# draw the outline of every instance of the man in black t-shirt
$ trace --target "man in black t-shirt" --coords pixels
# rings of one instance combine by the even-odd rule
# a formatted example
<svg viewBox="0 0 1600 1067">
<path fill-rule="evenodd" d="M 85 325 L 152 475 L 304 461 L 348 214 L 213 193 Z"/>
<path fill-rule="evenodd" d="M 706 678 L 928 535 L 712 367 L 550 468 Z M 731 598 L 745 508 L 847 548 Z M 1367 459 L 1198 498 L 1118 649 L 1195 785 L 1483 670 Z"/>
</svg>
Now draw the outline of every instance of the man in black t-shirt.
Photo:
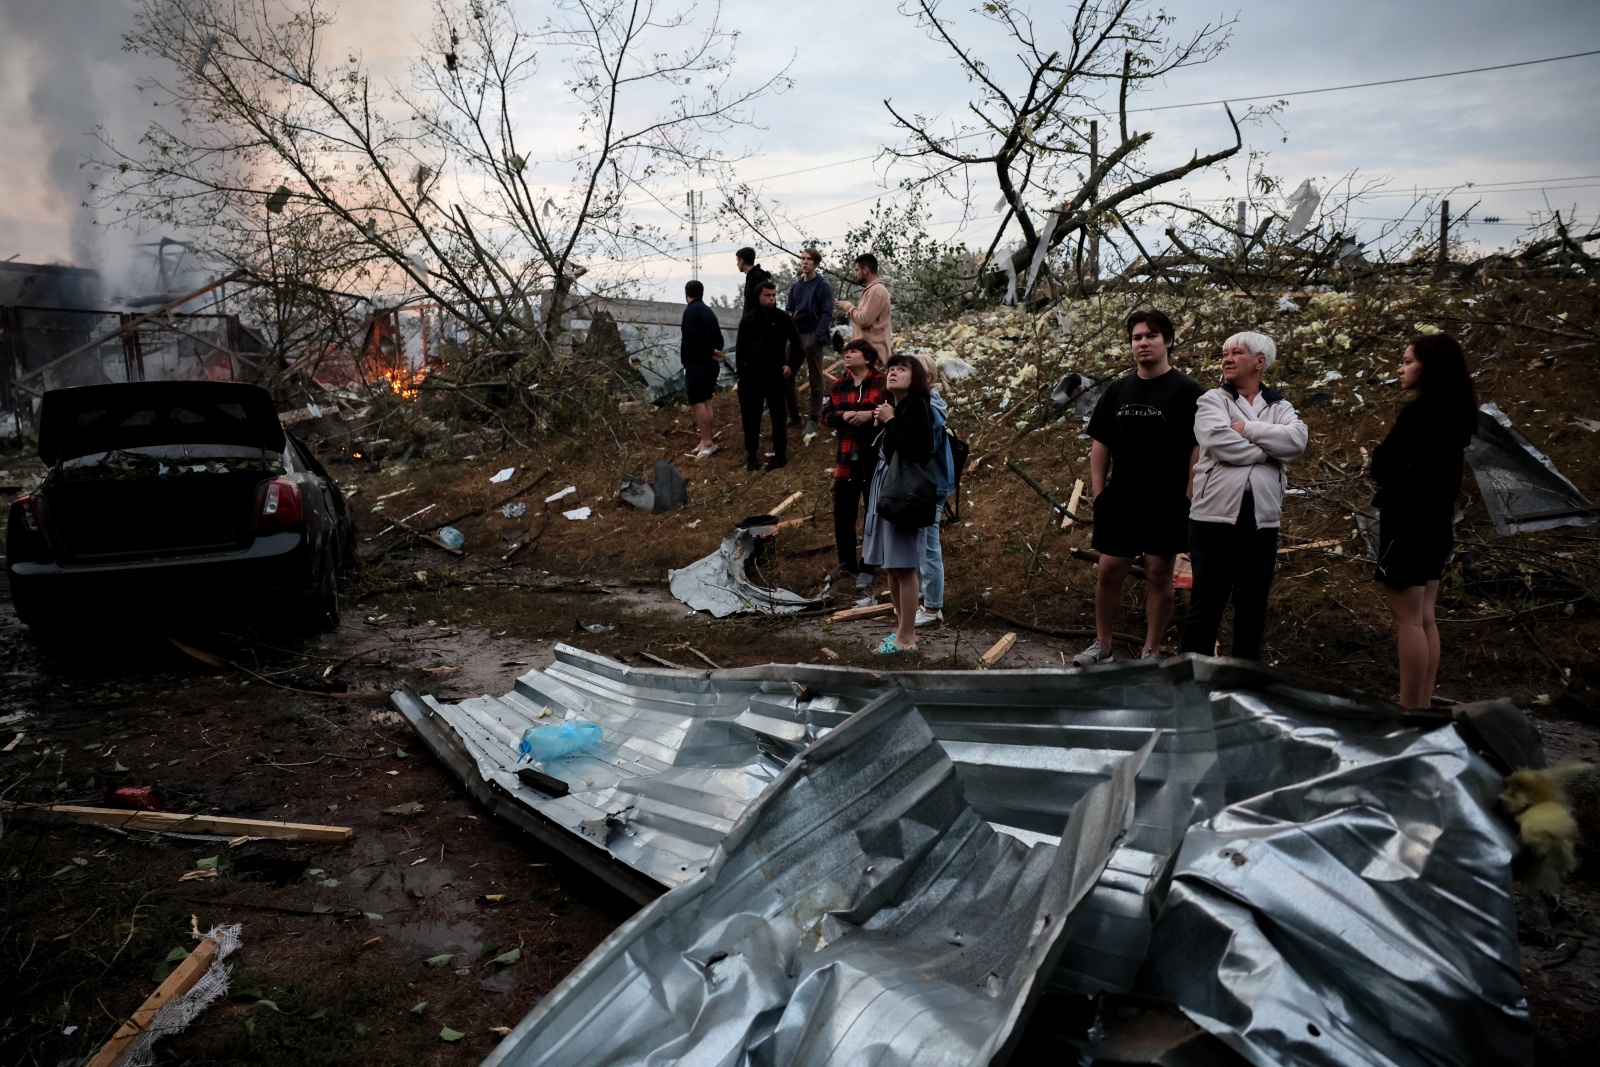
<svg viewBox="0 0 1600 1067">
<path fill-rule="evenodd" d="M 1135 311 L 1126 321 L 1135 369 L 1106 388 L 1090 420 L 1092 490 L 1094 495 L 1093 547 L 1100 553 L 1095 598 L 1096 640 L 1073 661 L 1082 667 L 1111 660 L 1114 624 L 1122 602 L 1124 584 L 1136 557 L 1143 555 L 1146 575 L 1147 634 L 1141 659 L 1157 657 L 1173 605 L 1173 572 L 1176 556 L 1186 549 L 1189 493 L 1197 446 L 1193 428 L 1198 398 L 1206 391 L 1199 383 L 1171 367 L 1169 358 L 1175 332 L 1170 319 L 1158 310 Z"/>
</svg>

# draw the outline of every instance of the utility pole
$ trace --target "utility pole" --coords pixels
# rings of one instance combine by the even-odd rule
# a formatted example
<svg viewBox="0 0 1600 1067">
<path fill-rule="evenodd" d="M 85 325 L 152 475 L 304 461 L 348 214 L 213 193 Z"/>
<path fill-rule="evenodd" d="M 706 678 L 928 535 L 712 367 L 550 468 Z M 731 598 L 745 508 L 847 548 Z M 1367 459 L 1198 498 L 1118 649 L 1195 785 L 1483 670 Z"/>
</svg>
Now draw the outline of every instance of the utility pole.
<svg viewBox="0 0 1600 1067">
<path fill-rule="evenodd" d="M 1436 274 L 1442 277 L 1449 270 L 1449 259 L 1448 238 L 1450 222 L 1450 205 L 1448 200 L 1442 200 L 1440 208 L 1440 220 L 1439 241 Z"/>
<path fill-rule="evenodd" d="M 1099 264 L 1099 234 L 1097 226 L 1091 216 L 1089 227 L 1088 274 L 1093 289 L 1097 290 L 1100 275 Z M 1098 150 L 1098 120 L 1090 120 L 1089 155 L 1091 177 L 1097 171 L 1099 159 Z M 1092 186 L 1088 196 L 1088 206 L 1092 209 L 1098 194 L 1097 186 Z"/>
<path fill-rule="evenodd" d="M 696 194 L 694 190 L 689 190 L 686 195 L 690 226 L 690 243 L 691 277 L 698 279 L 700 272 L 700 258 L 698 246 L 698 223 L 696 205 Z"/>
</svg>

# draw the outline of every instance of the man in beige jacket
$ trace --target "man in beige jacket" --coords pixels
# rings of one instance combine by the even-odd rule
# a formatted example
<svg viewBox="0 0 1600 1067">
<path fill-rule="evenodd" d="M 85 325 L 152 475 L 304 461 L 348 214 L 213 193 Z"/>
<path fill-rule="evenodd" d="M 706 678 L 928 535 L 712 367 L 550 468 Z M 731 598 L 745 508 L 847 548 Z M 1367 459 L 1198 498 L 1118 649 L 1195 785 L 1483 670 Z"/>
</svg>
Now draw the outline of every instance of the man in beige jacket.
<svg viewBox="0 0 1600 1067">
<path fill-rule="evenodd" d="M 873 253 L 863 253 L 855 259 L 856 279 L 863 288 L 859 303 L 840 300 L 835 303 L 836 308 L 844 312 L 854 327 L 854 338 L 868 340 L 880 355 L 880 365 L 885 365 L 891 354 L 892 339 L 890 294 L 878 273 L 878 261 Z"/>
</svg>

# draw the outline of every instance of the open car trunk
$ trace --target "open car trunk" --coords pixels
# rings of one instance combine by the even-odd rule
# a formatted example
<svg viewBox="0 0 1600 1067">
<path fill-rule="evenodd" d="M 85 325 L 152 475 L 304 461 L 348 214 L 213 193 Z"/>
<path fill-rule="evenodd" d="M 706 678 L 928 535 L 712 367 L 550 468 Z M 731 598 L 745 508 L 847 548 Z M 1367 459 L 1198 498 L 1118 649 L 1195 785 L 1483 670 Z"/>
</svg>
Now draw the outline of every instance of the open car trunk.
<svg viewBox="0 0 1600 1067">
<path fill-rule="evenodd" d="M 285 438 L 268 394 L 258 388 L 231 382 L 150 382 L 52 391 L 45 396 L 40 419 L 40 454 L 53 468 L 41 491 L 56 550 L 66 561 L 148 557 L 243 548 L 250 543 L 261 483 L 284 472 Z"/>
</svg>

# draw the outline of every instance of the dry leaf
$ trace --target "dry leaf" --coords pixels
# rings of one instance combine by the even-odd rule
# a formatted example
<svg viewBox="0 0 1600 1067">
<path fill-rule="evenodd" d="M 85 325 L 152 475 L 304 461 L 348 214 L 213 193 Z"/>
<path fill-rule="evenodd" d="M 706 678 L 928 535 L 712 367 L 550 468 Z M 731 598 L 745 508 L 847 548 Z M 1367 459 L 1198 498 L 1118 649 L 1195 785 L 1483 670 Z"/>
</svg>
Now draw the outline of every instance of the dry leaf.
<svg viewBox="0 0 1600 1067">
<path fill-rule="evenodd" d="M 503 1037 L 509 1035 L 512 1031 L 510 1027 L 502 1026 L 489 1027 L 489 1031 Z"/>
<path fill-rule="evenodd" d="M 421 802 L 413 801 L 383 809 L 384 814 L 406 817 L 417 815 L 425 810 L 425 806 Z"/>
<path fill-rule="evenodd" d="M 425 673 L 440 675 L 458 672 L 461 668 L 458 666 L 443 665 L 445 666 L 428 667 L 420 668 Z"/>
<path fill-rule="evenodd" d="M 214 868 L 201 870 L 199 869 L 189 871 L 180 876 L 179 881 L 182 882 L 212 878 L 217 877 L 219 872 Z"/>
</svg>

